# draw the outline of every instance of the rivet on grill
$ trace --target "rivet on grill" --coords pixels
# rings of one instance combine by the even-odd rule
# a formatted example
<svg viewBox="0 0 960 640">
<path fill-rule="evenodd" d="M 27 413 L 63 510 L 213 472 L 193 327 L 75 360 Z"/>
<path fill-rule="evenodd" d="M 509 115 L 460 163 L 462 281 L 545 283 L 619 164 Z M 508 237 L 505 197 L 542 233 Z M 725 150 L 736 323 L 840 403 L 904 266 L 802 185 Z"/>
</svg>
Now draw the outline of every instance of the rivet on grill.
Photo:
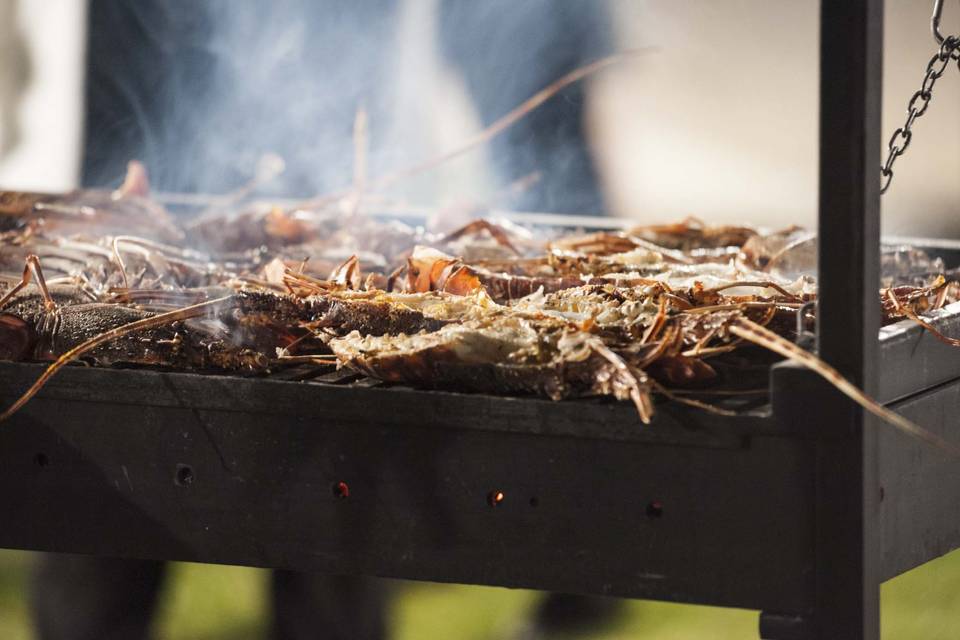
<svg viewBox="0 0 960 640">
<path fill-rule="evenodd" d="M 350 489 L 348 484 L 342 481 L 335 483 L 332 487 L 332 492 L 335 497 L 341 499 L 345 499 L 349 497 L 350 493 Z"/>
<path fill-rule="evenodd" d="M 194 474 L 191 466 L 182 464 L 178 464 L 176 470 L 174 481 L 177 486 L 188 486 L 192 484 L 194 480 Z"/>
<path fill-rule="evenodd" d="M 532 507 L 538 507 L 539 505 L 539 501 L 538 497 L 534 496 L 529 499 L 529 505 Z"/>
<path fill-rule="evenodd" d="M 663 503 L 658 500 L 654 500 L 647 505 L 646 509 L 646 513 L 648 517 L 653 518 L 659 518 L 663 516 Z"/>
<path fill-rule="evenodd" d="M 41 452 L 36 454 L 34 458 L 34 462 L 41 468 L 47 467 L 49 464 L 49 459 L 46 454 Z"/>
<path fill-rule="evenodd" d="M 488 504 L 492 507 L 496 507 L 502 503 L 505 497 L 504 492 L 497 490 L 493 490 L 488 494 L 487 499 Z"/>
</svg>

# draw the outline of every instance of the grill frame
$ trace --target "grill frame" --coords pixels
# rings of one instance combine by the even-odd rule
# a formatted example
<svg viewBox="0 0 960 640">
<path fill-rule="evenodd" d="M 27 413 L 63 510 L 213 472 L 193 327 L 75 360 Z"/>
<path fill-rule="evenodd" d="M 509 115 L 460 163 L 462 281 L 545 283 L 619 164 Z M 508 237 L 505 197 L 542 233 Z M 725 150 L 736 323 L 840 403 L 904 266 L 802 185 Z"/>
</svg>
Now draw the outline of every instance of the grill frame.
<svg viewBox="0 0 960 640">
<path fill-rule="evenodd" d="M 960 546 L 960 469 L 938 452 L 883 427 L 807 371 L 783 364 L 772 368 L 770 409 L 730 420 L 664 405 L 651 428 L 639 429 L 629 406 L 587 400 L 557 404 L 535 400 L 343 385 L 196 376 L 161 372 L 67 369 L 0 431 L 0 547 L 188 560 L 516 586 L 761 608 L 760 631 L 764 639 L 879 639 L 879 582 Z M 915 327 L 888 328 L 876 342 L 879 221 L 879 167 L 882 0 L 849 0 L 821 5 L 820 345 L 823 358 L 893 407 L 945 437 L 958 439 L 952 416 L 960 403 L 960 370 L 950 349 Z M 4 364 L 0 366 L 0 399 L 6 402 L 38 374 L 37 366 Z M 350 498 L 334 498 L 327 483 L 350 482 Z M 948 334 L 960 335 L 955 314 L 938 320 Z M 484 498 L 492 489 L 505 492 L 504 503 L 492 508 Z M 664 504 L 660 518 L 646 514 L 652 500 Z M 538 507 L 512 498 L 536 492 Z"/>
</svg>

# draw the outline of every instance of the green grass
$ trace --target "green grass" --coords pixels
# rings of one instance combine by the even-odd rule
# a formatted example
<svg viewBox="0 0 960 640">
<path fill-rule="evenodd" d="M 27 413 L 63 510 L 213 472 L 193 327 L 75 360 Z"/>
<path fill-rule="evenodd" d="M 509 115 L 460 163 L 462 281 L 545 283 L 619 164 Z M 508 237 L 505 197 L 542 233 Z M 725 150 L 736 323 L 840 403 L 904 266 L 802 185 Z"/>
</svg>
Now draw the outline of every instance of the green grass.
<svg viewBox="0 0 960 640">
<path fill-rule="evenodd" d="M 29 631 L 29 614 L 27 608 L 26 598 L 24 594 L 30 559 L 30 554 L 20 552 L 0 551 L 0 638 L 7 640 L 28 640 L 33 636 Z"/>
<path fill-rule="evenodd" d="M 158 608 L 155 636 L 158 640 L 252 640 L 264 637 L 268 571 L 238 567 L 181 563 L 174 563 Z"/>
<path fill-rule="evenodd" d="M 155 632 L 156 640 L 251 640 L 263 637 L 267 572 L 260 570 L 219 566 L 175 564 L 161 602 Z M 421 583 L 398 583 L 390 614 L 394 640 L 421 640 L 428 639 L 489 640 L 505 638 L 520 627 L 540 595 L 531 591 Z M 882 586 L 882 613 L 883 637 L 888 640 L 955 640 L 960 619 L 960 551 L 919 568 Z M 588 636 L 596 640 L 725 640 L 757 638 L 757 612 L 652 602 L 631 602 L 610 626 Z M 32 554 L 0 550 L 0 637 L 4 640 L 32 640 L 25 593 Z"/>
</svg>

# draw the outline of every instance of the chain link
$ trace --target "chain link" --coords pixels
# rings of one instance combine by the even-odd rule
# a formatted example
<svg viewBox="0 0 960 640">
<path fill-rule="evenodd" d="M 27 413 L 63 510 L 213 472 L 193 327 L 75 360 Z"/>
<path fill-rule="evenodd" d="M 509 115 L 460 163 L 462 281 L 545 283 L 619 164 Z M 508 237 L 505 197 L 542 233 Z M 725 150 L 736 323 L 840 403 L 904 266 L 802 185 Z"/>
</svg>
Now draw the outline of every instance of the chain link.
<svg viewBox="0 0 960 640">
<path fill-rule="evenodd" d="M 903 125 L 895 130 L 888 143 L 886 160 L 881 168 L 881 195 L 887 192 L 894 174 L 893 168 L 897 159 L 905 153 L 912 140 L 912 127 L 917 119 L 925 114 L 933 97 L 933 91 L 937 81 L 945 72 L 947 65 L 953 60 L 957 62 L 960 69 L 960 39 L 956 36 L 946 36 L 940 43 L 939 49 L 928 62 L 920 89 L 913 94 L 907 105 L 907 116 Z"/>
</svg>

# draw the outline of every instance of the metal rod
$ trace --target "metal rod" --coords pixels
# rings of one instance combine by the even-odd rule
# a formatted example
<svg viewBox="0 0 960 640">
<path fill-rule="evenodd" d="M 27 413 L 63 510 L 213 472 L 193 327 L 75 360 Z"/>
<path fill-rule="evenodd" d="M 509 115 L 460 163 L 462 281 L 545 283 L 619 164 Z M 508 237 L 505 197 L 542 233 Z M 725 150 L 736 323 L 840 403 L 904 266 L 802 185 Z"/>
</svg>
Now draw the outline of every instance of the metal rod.
<svg viewBox="0 0 960 640">
<path fill-rule="evenodd" d="M 935 0 L 933 12 L 931 19 L 931 30 L 934 37 L 938 44 L 942 44 L 945 39 L 940 30 L 940 25 L 942 14 L 944 0 Z"/>
<path fill-rule="evenodd" d="M 868 33 L 880 28 L 882 17 L 878 8 L 875 16 L 866 8 L 883 0 L 856 0 L 842 3 L 824 2 L 821 49 L 820 182 L 819 205 L 819 349 L 822 357 L 870 394 L 875 388 L 879 322 L 879 180 L 876 169 L 880 161 L 880 129 L 881 53 L 879 44 L 868 41 Z M 861 24 L 869 18 L 877 24 Z M 883 37 L 878 34 L 869 40 Z"/>
<path fill-rule="evenodd" d="M 879 283 L 879 202 L 880 130 L 883 0 L 825 0 L 821 3 L 818 342 L 821 356 L 871 395 L 878 385 Z M 877 430 L 868 415 L 826 389 L 821 410 L 828 427 L 816 444 L 815 595 L 817 638 L 842 638 L 852 640 L 879 639 L 879 564 L 877 460 Z"/>
</svg>

